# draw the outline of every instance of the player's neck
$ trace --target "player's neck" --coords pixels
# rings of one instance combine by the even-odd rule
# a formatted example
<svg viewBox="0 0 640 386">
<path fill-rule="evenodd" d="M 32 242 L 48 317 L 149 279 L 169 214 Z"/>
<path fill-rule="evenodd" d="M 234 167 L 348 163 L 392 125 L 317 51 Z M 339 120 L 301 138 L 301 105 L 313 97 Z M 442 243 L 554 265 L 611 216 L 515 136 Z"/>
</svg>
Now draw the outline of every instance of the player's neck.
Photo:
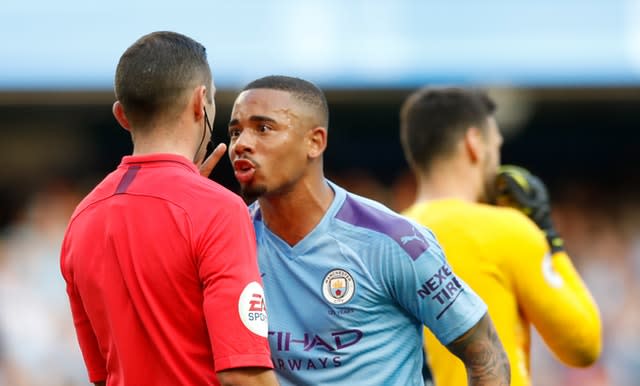
<svg viewBox="0 0 640 386">
<path fill-rule="evenodd" d="M 308 179 L 300 181 L 293 189 L 281 194 L 265 196 L 259 199 L 263 221 L 270 230 L 290 245 L 295 245 L 314 229 L 321 220 L 333 201 L 335 193 L 323 178 Z"/>
<path fill-rule="evenodd" d="M 455 165 L 445 165 L 447 166 L 434 168 L 428 175 L 419 176 L 417 183 L 417 194 L 415 203 L 420 203 L 444 199 L 457 199 L 469 202 L 476 202 L 478 194 L 476 193 L 477 180 L 473 170 Z"/>
</svg>

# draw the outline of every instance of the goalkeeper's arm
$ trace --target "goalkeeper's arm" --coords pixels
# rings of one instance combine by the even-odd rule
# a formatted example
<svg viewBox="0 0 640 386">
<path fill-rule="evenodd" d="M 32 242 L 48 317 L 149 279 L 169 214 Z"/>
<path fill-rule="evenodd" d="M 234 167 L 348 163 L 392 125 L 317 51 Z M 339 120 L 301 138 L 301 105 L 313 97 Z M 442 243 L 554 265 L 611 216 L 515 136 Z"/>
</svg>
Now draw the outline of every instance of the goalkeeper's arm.
<svg viewBox="0 0 640 386">
<path fill-rule="evenodd" d="M 562 362 L 569 365 L 582 367 L 590 365 L 598 358 L 601 351 L 601 322 L 598 309 L 588 289 L 581 279 L 564 249 L 564 244 L 555 228 L 551 219 L 551 211 L 548 194 L 546 188 L 540 179 L 524 169 L 516 166 L 502 166 L 497 177 L 497 205 L 513 207 L 528 216 L 545 234 L 552 254 L 546 258 L 540 257 L 542 262 L 541 271 L 548 273 L 552 271 L 561 281 L 532 282 L 537 275 L 529 275 L 520 278 L 522 307 L 527 317 L 535 326 L 547 344 Z M 530 261 L 516 262 L 519 267 L 533 267 Z"/>
</svg>

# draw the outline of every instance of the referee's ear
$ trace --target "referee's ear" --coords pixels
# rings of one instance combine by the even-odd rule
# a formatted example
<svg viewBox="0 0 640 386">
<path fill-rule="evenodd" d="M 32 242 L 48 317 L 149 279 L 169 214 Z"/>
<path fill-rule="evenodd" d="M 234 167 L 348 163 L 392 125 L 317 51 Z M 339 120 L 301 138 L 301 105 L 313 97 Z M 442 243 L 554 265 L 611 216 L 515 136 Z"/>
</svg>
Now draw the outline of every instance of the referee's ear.
<svg viewBox="0 0 640 386">
<path fill-rule="evenodd" d="M 207 88 L 203 85 L 202 85 L 194 89 L 191 98 L 191 104 L 193 111 L 195 120 L 201 122 L 202 119 L 204 119 L 204 113 L 208 98 L 207 95 Z M 215 111 L 212 111 L 212 114 L 215 114 Z M 214 119 L 211 116 L 210 119 Z"/>
<path fill-rule="evenodd" d="M 130 131 L 130 124 L 128 119 L 125 114 L 124 109 L 122 105 L 119 101 L 115 101 L 112 107 L 112 112 L 114 116 L 118 122 L 125 130 Z"/>
</svg>

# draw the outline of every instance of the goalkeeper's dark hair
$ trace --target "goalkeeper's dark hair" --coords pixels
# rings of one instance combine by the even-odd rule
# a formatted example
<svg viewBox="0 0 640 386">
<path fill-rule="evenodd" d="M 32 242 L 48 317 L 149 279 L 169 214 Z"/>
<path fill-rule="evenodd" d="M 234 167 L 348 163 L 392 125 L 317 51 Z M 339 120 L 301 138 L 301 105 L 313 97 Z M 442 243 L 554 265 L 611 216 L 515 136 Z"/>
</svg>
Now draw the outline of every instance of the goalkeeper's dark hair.
<svg viewBox="0 0 640 386">
<path fill-rule="evenodd" d="M 243 91 L 254 89 L 268 89 L 285 91 L 291 93 L 295 98 L 311 107 L 315 113 L 317 121 L 317 125 L 328 129 L 329 111 L 328 104 L 325 95 L 319 87 L 308 81 L 298 78 L 279 75 L 271 75 L 253 81 L 243 88 Z"/>
<path fill-rule="evenodd" d="M 411 94 L 402 105 L 400 116 L 400 138 L 407 160 L 413 168 L 423 172 L 429 172 L 434 160 L 451 155 L 458 142 L 470 127 L 476 127 L 486 133 L 488 126 L 488 118 L 495 112 L 496 106 L 492 99 L 482 90 L 457 88 L 440 88 L 424 87 Z"/>
</svg>

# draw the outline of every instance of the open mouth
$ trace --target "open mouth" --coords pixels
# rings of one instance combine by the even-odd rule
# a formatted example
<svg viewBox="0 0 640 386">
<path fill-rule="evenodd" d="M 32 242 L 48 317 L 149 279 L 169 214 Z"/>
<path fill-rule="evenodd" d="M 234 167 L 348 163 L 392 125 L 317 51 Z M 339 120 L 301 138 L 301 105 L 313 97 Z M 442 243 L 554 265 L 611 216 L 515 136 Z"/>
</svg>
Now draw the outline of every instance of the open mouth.
<svg viewBox="0 0 640 386">
<path fill-rule="evenodd" d="M 255 173 L 255 165 L 250 161 L 246 159 L 238 159 L 233 162 L 234 172 L 236 179 L 241 183 L 246 183 L 250 181 L 253 177 Z"/>
</svg>

